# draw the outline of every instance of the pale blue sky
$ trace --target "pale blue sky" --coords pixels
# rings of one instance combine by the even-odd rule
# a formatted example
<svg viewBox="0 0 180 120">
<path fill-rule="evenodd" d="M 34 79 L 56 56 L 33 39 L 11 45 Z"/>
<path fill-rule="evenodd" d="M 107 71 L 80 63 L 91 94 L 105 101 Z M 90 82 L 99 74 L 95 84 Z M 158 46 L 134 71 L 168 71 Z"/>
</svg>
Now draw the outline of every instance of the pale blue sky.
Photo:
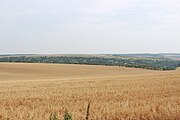
<svg viewBox="0 0 180 120">
<path fill-rule="evenodd" d="M 141 52 L 146 53 L 173 52 L 180 52 L 180 0 L 0 0 L 0 54 L 15 53 L 53 53 L 57 54 L 86 53 L 139 53 Z"/>
</svg>

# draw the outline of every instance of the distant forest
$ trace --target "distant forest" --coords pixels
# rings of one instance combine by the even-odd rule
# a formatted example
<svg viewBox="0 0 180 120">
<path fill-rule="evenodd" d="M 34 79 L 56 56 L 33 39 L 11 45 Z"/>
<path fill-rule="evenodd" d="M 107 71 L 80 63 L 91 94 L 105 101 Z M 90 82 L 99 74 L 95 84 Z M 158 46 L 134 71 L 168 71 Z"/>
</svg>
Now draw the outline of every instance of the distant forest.
<svg viewBox="0 0 180 120">
<path fill-rule="evenodd" d="M 174 70 L 179 66 L 180 68 L 180 62 L 175 60 L 168 59 L 162 58 L 146 58 L 126 57 L 112 56 L 114 57 L 104 56 L 103 57 L 97 56 L 3 56 L 5 57 L 0 57 L 0 62 L 14 62 L 33 63 L 50 63 L 69 64 L 80 64 L 93 65 L 97 65 L 116 66 L 122 66 L 129 67 L 140 68 L 156 70 Z"/>
</svg>

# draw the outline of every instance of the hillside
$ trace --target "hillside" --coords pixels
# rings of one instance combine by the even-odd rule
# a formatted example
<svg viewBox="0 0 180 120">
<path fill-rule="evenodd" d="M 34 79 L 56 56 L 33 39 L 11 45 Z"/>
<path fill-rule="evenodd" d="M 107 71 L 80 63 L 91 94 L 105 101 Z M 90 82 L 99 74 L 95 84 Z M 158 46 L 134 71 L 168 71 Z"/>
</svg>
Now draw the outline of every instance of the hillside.
<svg viewBox="0 0 180 120">
<path fill-rule="evenodd" d="M 86 65 L 78 65 L 58 64 L 43 64 L 37 63 L 39 64 L 33 63 L 0 63 L 0 80 L 34 80 L 53 79 L 75 79 L 84 78 L 109 77 L 123 75 L 132 75 L 150 73 L 154 73 L 157 71 L 139 69 L 137 68 L 115 67 L 107 66 L 102 66 L 90 65 L 92 66 Z"/>
<path fill-rule="evenodd" d="M 174 70 L 180 65 L 180 61 L 173 59 L 172 59 L 169 57 L 165 57 L 161 55 L 149 54 L 111 54 L 105 55 L 107 54 L 103 54 L 99 55 L 17 55 L 1 56 L 0 58 L 0 62 L 15 62 L 34 63 L 50 63 L 69 64 L 77 64 L 96 65 L 116 66 L 121 66 L 138 68 L 142 68 L 156 70 Z"/>
</svg>

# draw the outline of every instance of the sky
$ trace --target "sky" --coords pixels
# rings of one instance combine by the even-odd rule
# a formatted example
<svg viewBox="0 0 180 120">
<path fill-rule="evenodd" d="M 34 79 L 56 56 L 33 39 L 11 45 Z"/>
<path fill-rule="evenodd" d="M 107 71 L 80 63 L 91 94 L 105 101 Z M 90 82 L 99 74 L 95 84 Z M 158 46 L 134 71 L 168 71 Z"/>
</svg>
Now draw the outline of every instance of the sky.
<svg viewBox="0 0 180 120">
<path fill-rule="evenodd" d="M 43 54 L 111 54 L 134 53 L 164 53 L 166 52 L 171 53 L 180 53 L 180 0 L 0 0 L 0 54 L 32 53 Z"/>
</svg>

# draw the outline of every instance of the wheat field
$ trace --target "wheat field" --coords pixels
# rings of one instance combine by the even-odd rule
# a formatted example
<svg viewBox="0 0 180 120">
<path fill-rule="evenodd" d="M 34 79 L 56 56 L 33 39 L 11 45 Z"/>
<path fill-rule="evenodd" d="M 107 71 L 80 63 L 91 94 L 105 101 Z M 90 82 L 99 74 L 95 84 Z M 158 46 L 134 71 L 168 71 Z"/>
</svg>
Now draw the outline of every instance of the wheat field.
<svg viewBox="0 0 180 120">
<path fill-rule="evenodd" d="M 48 120 L 51 113 L 56 112 L 59 118 L 63 120 L 64 111 L 66 109 L 72 114 L 73 120 L 84 120 L 85 118 L 88 102 L 90 102 L 90 112 L 89 119 L 92 120 L 180 120 L 180 69 L 172 71 L 157 71 L 133 68 L 118 67 L 98 66 L 76 65 L 45 64 L 9 63 L 0 63 L 0 120 Z"/>
</svg>

